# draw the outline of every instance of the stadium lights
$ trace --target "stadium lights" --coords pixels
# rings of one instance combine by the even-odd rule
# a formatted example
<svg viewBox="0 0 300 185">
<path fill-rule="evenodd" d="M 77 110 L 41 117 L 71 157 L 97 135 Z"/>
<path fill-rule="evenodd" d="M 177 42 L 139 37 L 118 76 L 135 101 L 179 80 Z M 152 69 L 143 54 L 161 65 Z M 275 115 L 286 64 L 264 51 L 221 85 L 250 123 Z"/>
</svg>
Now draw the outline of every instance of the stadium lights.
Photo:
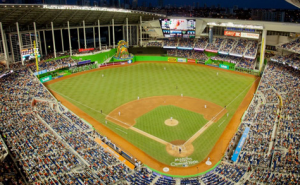
<svg viewBox="0 0 300 185">
<path fill-rule="evenodd" d="M 129 10 L 113 8 L 94 7 L 84 6 L 78 6 L 66 5 L 67 6 L 60 5 L 43 5 L 43 9 L 61 9 L 65 10 L 63 9 L 70 10 L 83 10 L 100 11 L 114 12 L 131 13 L 131 11 Z"/>
<path fill-rule="evenodd" d="M 237 24 L 231 23 L 233 22 L 223 23 L 210 22 L 206 24 L 212 26 L 228 27 L 243 28 L 258 29 L 263 29 L 263 26 L 255 25 L 251 25 Z"/>
</svg>

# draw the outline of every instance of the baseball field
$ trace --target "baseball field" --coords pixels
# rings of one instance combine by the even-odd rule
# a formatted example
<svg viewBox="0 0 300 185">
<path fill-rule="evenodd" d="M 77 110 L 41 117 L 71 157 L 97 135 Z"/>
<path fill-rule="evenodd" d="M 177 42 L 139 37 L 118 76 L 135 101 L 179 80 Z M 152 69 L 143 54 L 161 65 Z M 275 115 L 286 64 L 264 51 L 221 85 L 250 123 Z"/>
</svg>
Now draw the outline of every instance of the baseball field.
<svg viewBox="0 0 300 185">
<path fill-rule="evenodd" d="M 64 103 L 68 103 L 67 107 L 73 106 L 96 121 L 91 124 L 103 135 L 111 136 L 111 132 L 106 131 L 108 127 L 117 136 L 110 139 L 120 145 L 118 138 L 122 138 L 140 150 L 147 156 L 166 166 L 181 167 L 195 166 L 202 161 L 206 160 L 213 149 L 222 145 L 221 135 L 229 131 L 227 126 L 235 115 L 248 92 L 258 81 L 256 77 L 199 65 L 191 65 L 174 63 L 152 62 L 141 62 L 118 67 L 99 69 L 68 76 L 69 77 L 51 81 L 46 84 L 55 96 Z M 119 146 L 135 157 L 135 151 L 123 146 Z M 237 130 L 229 130 L 234 133 Z M 145 162 L 142 156 L 141 161 Z M 224 151 L 220 150 L 220 155 Z"/>
</svg>

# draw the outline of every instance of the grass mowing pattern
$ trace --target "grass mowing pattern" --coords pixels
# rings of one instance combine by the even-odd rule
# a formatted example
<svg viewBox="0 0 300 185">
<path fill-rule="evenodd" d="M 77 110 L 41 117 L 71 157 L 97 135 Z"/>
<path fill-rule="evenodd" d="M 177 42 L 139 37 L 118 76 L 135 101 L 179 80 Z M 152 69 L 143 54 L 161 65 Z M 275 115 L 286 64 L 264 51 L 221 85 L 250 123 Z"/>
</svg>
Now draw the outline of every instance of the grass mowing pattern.
<svg viewBox="0 0 300 185">
<path fill-rule="evenodd" d="M 204 125 L 208 122 L 206 121 L 202 115 L 191 111 L 187 110 L 171 105 L 167 106 L 160 106 L 138 118 L 136 121 L 137 123 L 133 126 L 135 127 L 157 137 L 169 142 L 176 140 L 187 140 L 194 134 Z M 163 122 L 171 117 L 179 121 L 179 124 L 175 126 L 168 126 Z"/>
<path fill-rule="evenodd" d="M 182 93 L 187 96 L 208 100 L 221 106 L 225 106 L 235 99 L 227 109 L 230 117 L 224 116 L 193 142 L 194 147 L 196 152 L 189 156 L 195 160 L 201 161 L 205 159 L 224 130 L 229 121 L 254 81 L 254 78 L 247 77 L 214 69 L 199 66 L 179 64 L 155 63 L 141 63 L 132 66 L 116 68 L 93 72 L 58 82 L 50 85 L 49 88 L 61 94 L 72 103 L 102 123 L 105 123 L 105 117 L 92 109 L 101 110 L 107 114 L 117 107 L 125 103 L 135 100 L 138 96 L 141 98 L 154 96 L 173 95 L 179 96 Z M 115 132 L 129 141 L 159 161 L 169 164 L 175 159 L 167 153 L 164 146 L 133 131 L 125 129 L 109 122 L 107 126 Z M 239 98 L 235 98 L 240 94 Z M 243 93 L 240 92 L 246 89 Z"/>
</svg>

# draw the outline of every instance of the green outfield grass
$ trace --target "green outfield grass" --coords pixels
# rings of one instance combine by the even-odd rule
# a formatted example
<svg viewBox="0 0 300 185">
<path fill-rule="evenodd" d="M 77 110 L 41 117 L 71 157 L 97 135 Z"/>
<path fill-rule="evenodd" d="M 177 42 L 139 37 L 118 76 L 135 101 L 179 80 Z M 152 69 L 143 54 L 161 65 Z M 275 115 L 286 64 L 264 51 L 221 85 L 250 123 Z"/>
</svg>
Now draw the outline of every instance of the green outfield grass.
<svg viewBox="0 0 300 185">
<path fill-rule="evenodd" d="M 215 123 L 193 142 L 195 152 L 189 157 L 195 160 L 201 161 L 205 159 L 224 130 L 233 115 L 254 81 L 254 78 L 244 76 L 206 67 L 191 65 L 163 63 L 141 63 L 136 65 L 102 70 L 85 74 L 71 78 L 49 85 L 49 88 L 59 93 L 72 103 L 103 124 L 105 121 L 105 117 L 97 112 L 101 110 L 107 114 L 122 104 L 135 100 L 138 96 L 141 98 L 154 96 L 173 95 L 181 95 L 198 98 L 213 102 L 223 107 L 224 106 L 230 104 L 227 108 L 230 117 L 224 116 Z M 165 151 L 165 146 L 133 131 L 118 126 L 113 123 L 109 122 L 106 126 L 144 151 L 154 158 L 166 164 L 170 164 L 176 158 L 171 156 Z M 159 113 L 153 110 L 157 116 L 151 116 L 152 112 L 150 112 L 149 121 L 147 114 L 139 118 L 147 123 L 140 124 L 138 122 L 137 127 L 143 129 L 154 120 L 161 119 L 167 119 L 163 116 L 168 116 L 167 111 Z M 195 132 L 202 127 L 200 126 L 191 125 L 191 128 L 184 128 L 188 134 L 183 134 L 183 136 L 178 136 L 178 140 L 188 138 L 188 135 L 192 135 L 191 129 Z M 187 112 L 176 107 L 176 114 L 172 117 L 189 115 L 193 112 Z M 205 122 L 204 118 L 200 115 L 191 117 L 194 122 Z M 163 137 L 165 131 L 149 130 L 157 135 L 156 136 Z M 167 139 L 176 140 L 175 136 L 180 134 L 179 133 Z"/>
<path fill-rule="evenodd" d="M 135 127 L 157 137 L 169 142 L 176 140 L 187 140 L 194 134 L 204 125 L 206 124 L 208 120 L 205 120 L 203 116 L 200 114 L 174 106 L 170 105 L 168 106 L 160 106 L 138 118 L 134 127 Z M 177 126 L 169 126 L 165 125 L 164 121 L 172 117 L 180 122 Z"/>
</svg>

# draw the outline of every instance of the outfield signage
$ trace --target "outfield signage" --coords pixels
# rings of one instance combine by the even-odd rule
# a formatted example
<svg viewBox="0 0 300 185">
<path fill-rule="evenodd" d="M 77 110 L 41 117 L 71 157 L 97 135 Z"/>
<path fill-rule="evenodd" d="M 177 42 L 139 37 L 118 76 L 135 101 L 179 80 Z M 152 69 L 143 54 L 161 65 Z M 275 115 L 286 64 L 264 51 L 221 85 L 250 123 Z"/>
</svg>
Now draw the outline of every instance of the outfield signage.
<svg viewBox="0 0 300 185">
<path fill-rule="evenodd" d="M 172 57 L 168 57 L 168 62 L 176 62 L 178 60 L 176 58 Z"/>
<path fill-rule="evenodd" d="M 233 162 L 236 162 L 238 158 L 240 152 L 246 139 L 250 129 L 249 127 L 246 127 L 241 138 L 235 151 L 234 152 L 234 153 L 231 159 Z"/>
<path fill-rule="evenodd" d="M 190 63 L 196 63 L 196 60 L 194 59 L 188 59 L 187 62 Z"/>
<path fill-rule="evenodd" d="M 177 62 L 187 62 L 186 58 L 177 58 Z"/>
<path fill-rule="evenodd" d="M 44 83 L 48 81 L 52 80 L 52 75 L 51 75 L 44 77 L 39 80 L 43 83 Z"/>
<path fill-rule="evenodd" d="M 229 66 L 228 65 L 220 64 L 219 63 L 219 68 L 225 69 L 229 69 Z"/>
</svg>

